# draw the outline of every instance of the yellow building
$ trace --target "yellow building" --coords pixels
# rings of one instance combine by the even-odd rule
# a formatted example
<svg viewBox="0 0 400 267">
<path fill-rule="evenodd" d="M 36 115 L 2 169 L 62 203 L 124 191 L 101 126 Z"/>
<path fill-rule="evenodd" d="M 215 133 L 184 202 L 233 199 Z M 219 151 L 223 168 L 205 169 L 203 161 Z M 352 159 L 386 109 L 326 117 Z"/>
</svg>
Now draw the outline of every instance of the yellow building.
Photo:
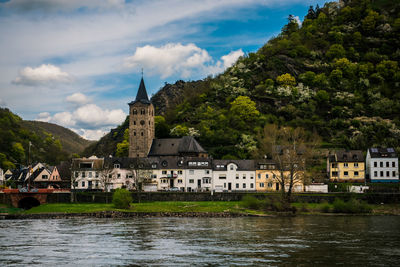
<svg viewBox="0 0 400 267">
<path fill-rule="evenodd" d="M 265 160 L 257 163 L 256 170 L 256 192 L 276 192 L 281 190 L 280 180 L 279 178 L 281 174 L 277 169 L 275 161 L 269 160 Z M 304 183 L 303 179 L 296 179 L 296 180 L 293 186 L 292 192 L 304 192 Z M 289 171 L 284 171 L 283 176 L 288 177 L 289 175 Z M 289 186 L 287 183 L 285 186 L 286 191 Z"/>
<path fill-rule="evenodd" d="M 327 159 L 327 173 L 329 178 L 331 182 L 365 182 L 365 169 L 364 156 L 361 150 L 352 150 L 350 151 L 337 151 L 329 155 Z"/>
</svg>

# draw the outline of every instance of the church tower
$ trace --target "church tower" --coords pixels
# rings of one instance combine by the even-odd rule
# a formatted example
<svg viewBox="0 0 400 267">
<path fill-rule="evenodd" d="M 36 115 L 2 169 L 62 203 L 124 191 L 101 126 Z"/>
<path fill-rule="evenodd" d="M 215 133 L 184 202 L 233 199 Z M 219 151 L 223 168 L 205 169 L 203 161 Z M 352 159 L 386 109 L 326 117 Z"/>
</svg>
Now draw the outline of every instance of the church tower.
<svg viewBox="0 0 400 267">
<path fill-rule="evenodd" d="M 153 140 L 155 136 L 154 117 L 154 107 L 150 101 L 148 97 L 144 82 L 143 77 L 142 77 L 135 101 L 129 103 L 129 147 L 129 157 L 135 158 L 142 157 L 147 157 L 149 151 Z"/>
</svg>

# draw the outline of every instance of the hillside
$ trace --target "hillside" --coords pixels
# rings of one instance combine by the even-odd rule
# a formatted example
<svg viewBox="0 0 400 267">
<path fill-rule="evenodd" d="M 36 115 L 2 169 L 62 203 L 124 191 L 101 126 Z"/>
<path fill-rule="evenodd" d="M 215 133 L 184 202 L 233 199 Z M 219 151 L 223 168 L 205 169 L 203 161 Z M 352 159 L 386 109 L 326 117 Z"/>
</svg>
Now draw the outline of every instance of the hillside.
<svg viewBox="0 0 400 267">
<path fill-rule="evenodd" d="M 257 146 L 257 134 L 268 123 L 304 128 L 311 132 L 317 132 L 323 139 L 323 146 L 329 148 L 339 147 L 353 149 L 365 149 L 371 146 L 391 146 L 400 152 L 400 71 L 399 67 L 400 53 L 400 2 L 385 0 L 350 0 L 329 3 L 321 8 L 310 8 L 300 26 L 292 15 L 279 35 L 272 39 L 257 51 L 239 59 L 231 68 L 214 78 L 207 78 L 201 81 L 187 83 L 180 81 L 173 85 L 167 84 L 152 98 L 157 114 L 165 117 L 165 122 L 156 124 L 156 129 L 161 125 L 165 128 L 171 128 L 171 136 L 180 136 L 188 134 L 196 135 L 201 144 L 216 158 L 251 158 Z"/>
<path fill-rule="evenodd" d="M 69 158 L 74 153 L 81 153 L 84 148 L 92 142 L 83 139 L 69 129 L 53 124 L 43 122 L 29 121 L 25 121 L 7 109 L 0 108 L 0 167 L 5 169 L 18 167 L 20 165 L 25 165 L 29 162 L 44 162 L 53 165 L 59 164 L 60 162 Z M 31 143 L 30 150 L 28 144 Z"/>
<path fill-rule="evenodd" d="M 75 153 L 79 154 L 88 146 L 95 142 L 93 141 L 87 140 L 83 138 L 74 132 L 68 129 L 58 125 L 51 123 L 44 122 L 38 121 L 28 121 L 22 120 L 22 126 L 34 132 L 42 138 L 46 137 L 45 133 L 49 133 L 55 137 L 55 138 L 60 140 L 62 147 L 64 151 L 71 155 Z"/>
</svg>

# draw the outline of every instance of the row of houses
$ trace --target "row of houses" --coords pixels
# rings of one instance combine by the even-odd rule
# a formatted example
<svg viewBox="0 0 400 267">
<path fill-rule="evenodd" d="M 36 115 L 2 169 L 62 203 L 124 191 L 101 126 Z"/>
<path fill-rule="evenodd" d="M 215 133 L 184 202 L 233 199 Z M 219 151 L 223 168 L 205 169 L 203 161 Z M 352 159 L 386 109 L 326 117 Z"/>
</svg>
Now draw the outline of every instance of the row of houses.
<svg viewBox="0 0 400 267">
<path fill-rule="evenodd" d="M 168 191 L 173 190 L 185 192 L 214 191 L 220 192 L 243 191 L 263 192 L 280 190 L 280 184 L 277 178 L 278 172 L 275 161 L 269 160 L 216 160 L 209 157 L 182 157 L 172 156 L 137 158 L 98 158 L 94 156 L 87 158 L 73 159 L 71 171 L 73 176 L 72 181 L 72 188 L 79 190 L 90 190 L 107 188 L 109 190 L 124 187 L 130 189 L 136 189 L 140 181 L 143 191 Z M 304 192 L 304 183 L 297 181 L 293 191 Z"/>
<path fill-rule="evenodd" d="M 359 150 L 345 151 L 338 151 L 329 155 L 327 159 L 327 174 L 331 182 L 381 182 L 388 183 L 399 182 L 399 173 L 398 156 L 393 148 L 369 148 L 365 158 L 363 151 Z"/>
<path fill-rule="evenodd" d="M 37 163 L 31 166 L 21 168 L 21 169 L 10 170 L 4 171 L 0 169 L 0 185 L 11 185 L 14 187 L 22 188 L 23 187 L 39 188 L 58 189 L 64 188 L 70 189 L 70 166 L 69 162 L 63 162 L 57 166 L 49 166 L 43 163 Z"/>
</svg>

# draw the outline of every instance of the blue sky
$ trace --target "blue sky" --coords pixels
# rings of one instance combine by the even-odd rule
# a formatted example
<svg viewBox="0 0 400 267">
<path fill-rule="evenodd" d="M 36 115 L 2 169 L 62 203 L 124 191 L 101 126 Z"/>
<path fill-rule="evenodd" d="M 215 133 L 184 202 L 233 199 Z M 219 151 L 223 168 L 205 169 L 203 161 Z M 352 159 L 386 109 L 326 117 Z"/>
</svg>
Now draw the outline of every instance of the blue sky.
<svg viewBox="0 0 400 267">
<path fill-rule="evenodd" d="M 240 55 L 256 51 L 272 37 L 279 33 L 289 14 L 296 16 L 302 21 L 310 5 L 323 5 L 328 1 L 312 0 L 141 0 L 126 1 L 122 0 L 0 0 L 0 84 L 0 106 L 9 108 L 26 120 L 41 120 L 55 123 L 71 129 L 87 139 L 97 139 L 122 122 L 128 112 L 128 103 L 135 97 L 143 67 L 146 86 L 150 95 L 156 93 L 166 82 L 173 83 L 177 80 L 195 80 L 218 74 L 234 63 Z"/>
</svg>

